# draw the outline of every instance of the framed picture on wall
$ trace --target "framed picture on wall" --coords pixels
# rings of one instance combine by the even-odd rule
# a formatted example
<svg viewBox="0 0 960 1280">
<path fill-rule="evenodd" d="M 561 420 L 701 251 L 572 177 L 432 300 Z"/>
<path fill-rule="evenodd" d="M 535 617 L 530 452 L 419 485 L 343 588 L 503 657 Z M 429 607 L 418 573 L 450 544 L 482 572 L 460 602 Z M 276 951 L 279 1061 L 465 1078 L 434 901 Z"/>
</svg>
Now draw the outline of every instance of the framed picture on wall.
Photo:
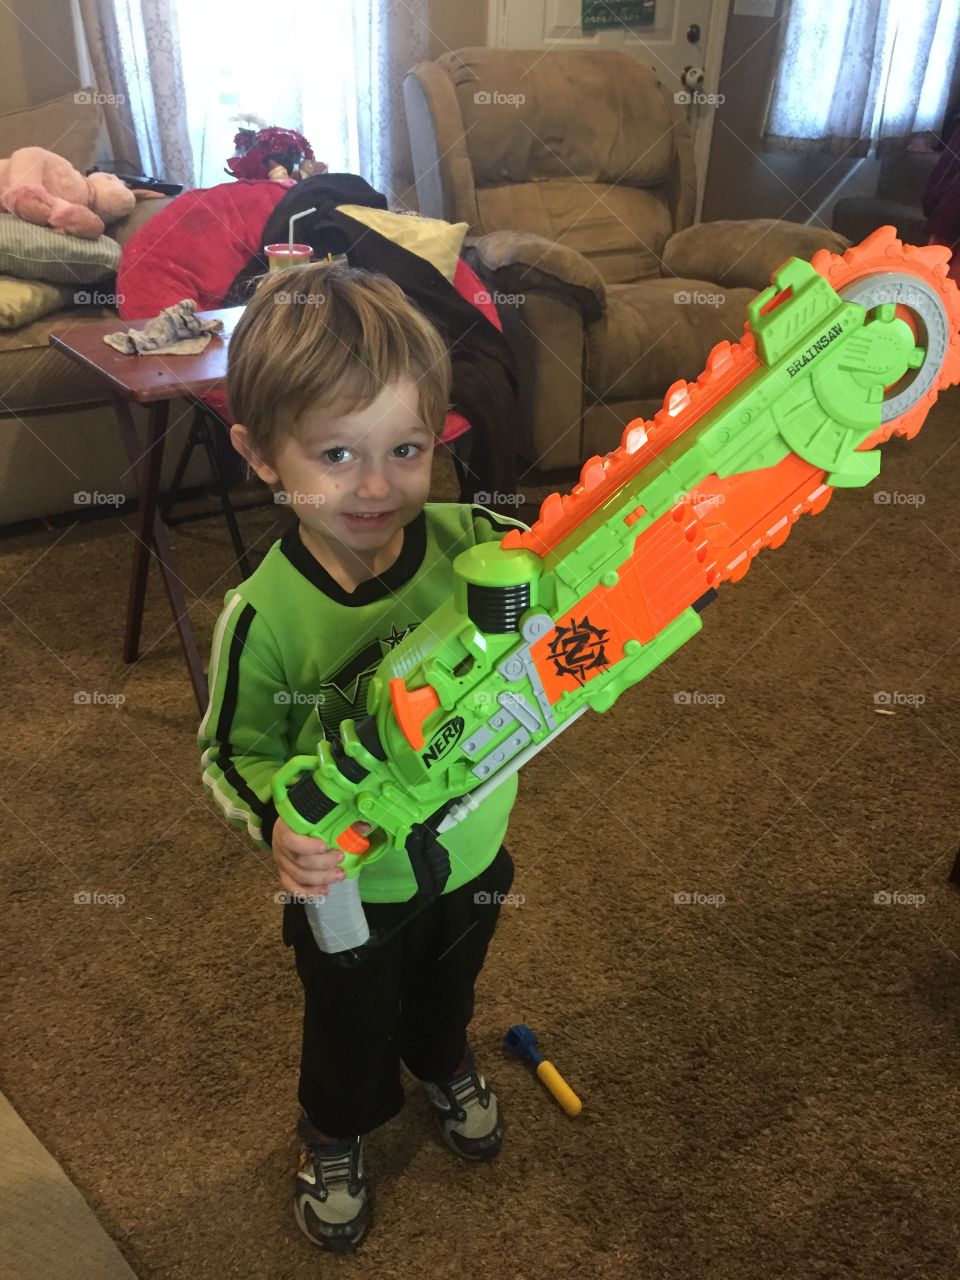
<svg viewBox="0 0 960 1280">
<path fill-rule="evenodd" d="M 655 21 L 656 0 L 582 0 L 580 26 L 584 33 L 611 28 L 653 26 Z"/>
</svg>

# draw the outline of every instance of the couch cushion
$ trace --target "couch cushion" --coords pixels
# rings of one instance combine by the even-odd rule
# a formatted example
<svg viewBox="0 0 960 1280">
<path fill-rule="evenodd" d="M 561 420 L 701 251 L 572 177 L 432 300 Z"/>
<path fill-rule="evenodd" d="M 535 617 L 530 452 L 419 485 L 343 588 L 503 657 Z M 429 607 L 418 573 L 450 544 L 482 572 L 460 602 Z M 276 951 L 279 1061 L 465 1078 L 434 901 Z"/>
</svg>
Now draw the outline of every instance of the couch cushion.
<svg viewBox="0 0 960 1280">
<path fill-rule="evenodd" d="M 445 54 L 438 61 L 455 88 L 476 186 L 573 178 L 589 183 L 655 186 L 665 181 L 675 161 L 671 111 L 655 73 L 648 67 L 618 50 L 511 50 L 473 47 Z"/>
<path fill-rule="evenodd" d="M 477 201 L 483 233 L 521 228 L 576 250 L 589 259 L 608 283 L 613 284 L 659 277 L 661 252 L 672 231 L 670 213 L 660 191 L 558 180 L 559 181 L 491 186 L 477 191 Z"/>
<path fill-rule="evenodd" d="M 108 397 L 103 379 L 89 373 L 59 351 L 49 346 L 49 335 L 52 330 L 116 316 L 116 312 L 103 308 L 87 308 L 62 310 L 14 331 L 0 332 L 0 417 L 15 413 L 22 415 L 35 410 L 104 402 Z M 117 328 L 123 327 L 117 316 Z"/>
<path fill-rule="evenodd" d="M 7 213 L 0 215 L 0 273 L 23 279 L 35 279 L 78 285 L 100 282 L 114 274 L 120 265 L 121 249 L 117 241 L 105 235 L 91 241 L 55 232 L 49 228 L 34 225 Z"/>
<path fill-rule="evenodd" d="M 712 346 L 725 339 L 735 343 L 742 338 L 748 303 L 757 295 L 755 290 L 742 288 L 722 291 L 707 281 L 688 279 L 664 279 L 609 287 L 607 314 L 586 331 L 585 383 L 594 396 L 613 401 L 663 397 L 671 383 L 682 377 L 693 382 L 704 368 Z"/>
<path fill-rule="evenodd" d="M 760 218 L 735 220 L 718 220 L 693 225 L 672 236 L 664 248 L 663 274 L 695 280 L 709 280 L 729 289 L 745 287 L 759 291 L 769 286 L 772 274 L 793 255 L 808 260 L 822 247 L 833 253 L 842 253 L 848 246 L 842 236 L 822 226 L 802 224 L 781 219 Z"/>
<path fill-rule="evenodd" d="M 75 291 L 72 287 L 41 281 L 23 280 L 10 277 L 0 277 L 0 330 L 16 329 L 29 324 L 59 308 L 73 305 Z"/>
<path fill-rule="evenodd" d="M 40 104 L 0 115 L 0 156 L 9 157 L 13 151 L 26 146 L 40 146 L 65 158 L 82 173 L 93 167 L 102 121 L 102 107 L 96 102 L 93 90 L 83 89 Z"/>
<path fill-rule="evenodd" d="M 402 214 L 360 205 L 343 204 L 337 207 L 337 211 L 355 219 L 434 266 L 452 284 L 456 272 L 459 256 L 468 227 L 466 222 L 451 223 L 441 219 L 435 219 L 413 214 Z"/>
</svg>

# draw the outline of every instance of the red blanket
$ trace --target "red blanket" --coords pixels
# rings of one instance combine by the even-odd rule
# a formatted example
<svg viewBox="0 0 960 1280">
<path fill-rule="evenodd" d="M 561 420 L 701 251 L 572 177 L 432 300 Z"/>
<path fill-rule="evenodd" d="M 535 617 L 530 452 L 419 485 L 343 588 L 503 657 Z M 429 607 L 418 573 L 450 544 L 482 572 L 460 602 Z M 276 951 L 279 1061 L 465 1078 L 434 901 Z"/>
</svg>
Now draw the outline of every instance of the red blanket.
<svg viewBox="0 0 960 1280">
<path fill-rule="evenodd" d="M 286 193 L 288 188 L 269 180 L 236 180 L 206 189 L 185 192 L 153 216 L 125 244 L 117 279 L 118 307 L 123 320 L 147 319 L 185 298 L 196 298 L 199 311 L 220 308 L 233 281 L 254 254 L 262 249 L 262 231 L 275 206 Z M 461 258 L 453 283 L 459 294 L 471 301 L 499 330 L 501 326 L 495 308 L 481 281 Z M 461 414 L 450 412 L 441 439 L 449 441 L 470 427 Z M 215 392 L 203 398 L 223 419 L 230 420 L 224 392 Z"/>
<path fill-rule="evenodd" d="M 220 307 L 233 280 L 252 255 L 262 249 L 261 232 L 274 207 L 286 193 L 286 188 L 268 180 L 236 180 L 210 188 L 185 192 L 143 224 L 125 245 L 117 278 L 119 309 L 122 319 L 146 319 L 187 297 L 196 299 L 201 311 Z"/>
</svg>

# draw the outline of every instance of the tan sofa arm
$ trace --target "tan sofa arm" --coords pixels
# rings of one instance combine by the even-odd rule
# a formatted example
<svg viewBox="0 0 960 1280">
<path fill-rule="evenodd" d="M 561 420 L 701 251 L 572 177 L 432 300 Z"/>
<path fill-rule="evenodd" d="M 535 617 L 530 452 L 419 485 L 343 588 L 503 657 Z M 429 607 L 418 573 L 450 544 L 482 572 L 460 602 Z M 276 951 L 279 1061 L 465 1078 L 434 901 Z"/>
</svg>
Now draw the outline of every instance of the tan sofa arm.
<svg viewBox="0 0 960 1280">
<path fill-rule="evenodd" d="M 772 273 L 788 258 L 797 257 L 808 260 L 821 248 L 841 254 L 851 243 L 844 237 L 827 229 L 775 219 L 752 219 L 700 223 L 676 233 L 667 240 L 662 257 L 664 275 L 711 282 L 732 288 L 746 287 L 761 291 L 769 285 Z"/>
<path fill-rule="evenodd" d="M 606 294 L 604 280 L 591 262 L 579 252 L 535 234 L 521 231 L 496 231 L 465 243 L 466 254 L 483 280 L 506 293 L 521 294 L 534 291 L 561 295 L 578 306 L 586 322 L 596 321 L 606 311 Z"/>
</svg>

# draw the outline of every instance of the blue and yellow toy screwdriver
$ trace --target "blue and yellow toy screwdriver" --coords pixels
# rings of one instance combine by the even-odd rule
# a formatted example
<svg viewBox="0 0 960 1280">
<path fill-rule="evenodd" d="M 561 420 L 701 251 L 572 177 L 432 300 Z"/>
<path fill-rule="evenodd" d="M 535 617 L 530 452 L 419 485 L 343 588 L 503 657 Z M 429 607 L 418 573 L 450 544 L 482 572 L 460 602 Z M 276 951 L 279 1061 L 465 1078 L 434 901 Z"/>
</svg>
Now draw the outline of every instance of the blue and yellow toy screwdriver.
<svg viewBox="0 0 960 1280">
<path fill-rule="evenodd" d="M 527 1058 L 535 1065 L 538 1076 L 568 1115 L 575 1116 L 582 1110 L 582 1102 L 565 1081 L 551 1062 L 544 1059 L 537 1051 L 537 1037 L 531 1029 L 523 1024 L 517 1024 L 510 1028 L 503 1038 L 504 1048 L 520 1057 Z"/>
</svg>

